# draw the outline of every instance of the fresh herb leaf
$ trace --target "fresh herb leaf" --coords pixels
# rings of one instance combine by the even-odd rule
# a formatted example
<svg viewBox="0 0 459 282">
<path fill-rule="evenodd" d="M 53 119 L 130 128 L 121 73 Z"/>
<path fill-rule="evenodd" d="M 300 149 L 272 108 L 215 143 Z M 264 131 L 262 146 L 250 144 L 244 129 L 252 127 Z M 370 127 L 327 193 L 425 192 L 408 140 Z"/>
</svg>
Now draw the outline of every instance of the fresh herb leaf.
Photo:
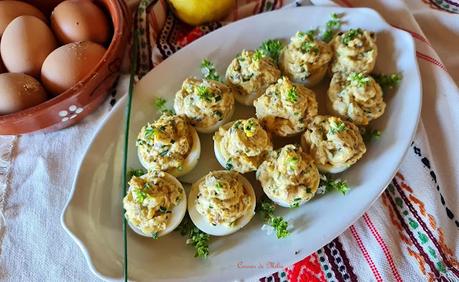
<svg viewBox="0 0 459 282">
<path fill-rule="evenodd" d="M 187 237 L 186 244 L 192 245 L 195 249 L 195 257 L 206 259 L 209 254 L 209 248 L 208 243 L 209 245 L 210 236 L 197 228 L 190 219 L 187 214 L 185 217 L 177 228 L 176 231 L 180 232 L 181 235 Z"/>
<path fill-rule="evenodd" d="M 217 182 L 215 186 L 217 190 L 221 190 L 223 187 L 221 183 L 219 182 Z"/>
<path fill-rule="evenodd" d="M 158 237 L 158 232 L 154 232 L 153 234 L 152 232 L 152 237 L 154 240 L 158 239 L 159 235 Z"/>
<path fill-rule="evenodd" d="M 384 91 L 391 89 L 398 86 L 403 78 L 401 74 L 399 73 L 395 73 L 386 75 L 380 74 L 374 75 L 374 78 Z"/>
<path fill-rule="evenodd" d="M 261 214 L 265 223 L 273 227 L 276 232 L 276 235 L 278 239 L 284 238 L 288 236 L 290 233 L 288 230 L 288 222 L 283 219 L 282 217 L 278 216 L 274 216 L 275 206 L 272 202 L 266 199 L 263 199 L 260 204 L 261 205 L 257 205 L 258 212 Z"/>
<path fill-rule="evenodd" d="M 366 75 L 362 73 L 352 73 L 348 76 L 347 81 L 350 81 L 348 82 L 353 83 L 359 87 L 362 87 L 366 85 L 370 80 L 370 78 Z"/>
<path fill-rule="evenodd" d="M 326 192 L 334 191 L 335 190 L 340 192 L 344 195 L 346 195 L 350 190 L 350 189 L 346 181 L 338 179 L 334 179 L 330 176 L 329 175 L 321 174 L 319 189 L 319 191 L 320 189 L 322 194 Z"/>
<path fill-rule="evenodd" d="M 157 129 L 154 127 L 150 125 L 148 125 L 145 129 L 144 133 L 144 137 L 147 139 L 148 139 L 155 136 L 157 133 Z"/>
<path fill-rule="evenodd" d="M 286 100 L 292 103 L 293 103 L 297 102 L 298 98 L 298 94 L 295 87 L 293 87 L 288 90 Z"/>
<path fill-rule="evenodd" d="M 139 204 L 143 204 L 143 202 L 148 196 L 148 194 L 143 191 L 139 189 L 137 189 L 132 192 L 135 194 L 136 198 L 136 202 Z"/>
<path fill-rule="evenodd" d="M 166 103 L 166 100 L 162 98 L 156 98 L 154 103 L 156 108 L 159 110 L 162 110 L 164 107 Z"/>
<path fill-rule="evenodd" d="M 264 57 L 264 56 L 261 50 L 257 49 L 257 51 L 256 49 L 253 55 L 253 60 L 258 61 L 263 57 Z"/>
<path fill-rule="evenodd" d="M 204 78 L 211 80 L 220 81 L 220 77 L 218 73 L 215 68 L 214 64 L 210 61 L 206 59 L 204 59 L 201 63 L 200 68 L 201 66 L 201 72 Z"/>
<path fill-rule="evenodd" d="M 338 121 L 340 122 L 335 122 L 331 124 L 330 125 L 329 133 L 331 134 L 335 134 L 346 130 L 347 128 L 344 122 Z"/>
<path fill-rule="evenodd" d="M 142 169 L 130 169 L 127 174 L 127 179 L 129 180 L 134 176 L 139 177 L 147 173 L 146 172 L 146 171 Z"/>
<path fill-rule="evenodd" d="M 350 41 L 354 39 L 359 35 L 363 34 L 363 33 L 362 29 L 358 28 L 359 29 L 351 29 L 343 34 L 342 39 L 341 37 L 341 42 L 346 45 L 348 45 Z"/>
<path fill-rule="evenodd" d="M 200 85 L 196 87 L 197 93 L 200 99 L 202 99 L 208 102 L 211 102 L 213 97 L 213 95 L 207 87 L 202 85 Z"/>
<path fill-rule="evenodd" d="M 258 50 L 260 50 L 261 54 L 265 57 L 269 57 L 271 58 L 277 63 L 282 48 L 282 44 L 280 40 L 276 40 L 270 39 L 271 40 L 264 41 L 261 45 Z"/>
<path fill-rule="evenodd" d="M 233 167 L 232 163 L 228 161 L 226 164 L 225 168 L 226 170 L 230 170 L 234 168 Z"/>
<path fill-rule="evenodd" d="M 336 31 L 340 29 L 342 23 L 339 17 L 336 13 L 332 13 L 331 15 L 331 19 L 326 23 L 326 28 L 323 34 L 322 35 L 322 40 L 327 43 L 331 41 L 336 32 Z"/>
<path fill-rule="evenodd" d="M 365 142 L 369 142 L 373 140 L 377 140 L 380 139 L 381 135 L 381 131 L 379 130 L 368 128 L 367 128 L 362 136 Z"/>
<path fill-rule="evenodd" d="M 289 208 L 298 208 L 299 206 L 299 204 L 301 200 L 301 198 L 297 197 L 299 198 L 296 198 L 293 200 L 293 204 L 289 206 L 291 207 Z"/>
<path fill-rule="evenodd" d="M 296 157 L 292 157 L 288 159 L 288 169 L 289 171 L 293 171 L 296 170 L 297 166 L 299 160 L 298 157 L 294 156 Z"/>
<path fill-rule="evenodd" d="M 301 50 L 306 53 L 312 53 L 317 54 L 319 53 L 319 49 L 316 45 L 315 42 L 311 41 L 304 41 L 301 46 Z"/>
</svg>

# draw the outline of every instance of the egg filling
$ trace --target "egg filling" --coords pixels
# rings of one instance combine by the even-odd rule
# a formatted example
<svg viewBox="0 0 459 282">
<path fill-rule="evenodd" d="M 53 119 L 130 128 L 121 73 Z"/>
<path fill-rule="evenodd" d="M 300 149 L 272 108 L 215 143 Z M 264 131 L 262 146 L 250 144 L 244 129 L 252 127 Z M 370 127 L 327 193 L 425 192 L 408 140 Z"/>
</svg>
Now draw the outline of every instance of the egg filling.
<svg viewBox="0 0 459 282">
<path fill-rule="evenodd" d="M 234 170 L 243 173 L 256 170 L 267 153 L 272 150 L 273 146 L 269 135 L 256 118 L 250 118 L 246 120 L 237 120 L 229 127 L 220 127 L 218 132 L 215 132 L 214 139 L 217 149 L 216 153 L 220 153 L 225 163 L 224 165 L 226 169 Z"/>
<path fill-rule="evenodd" d="M 292 83 L 288 78 L 283 77 L 275 84 L 270 86 L 263 95 L 254 101 L 257 116 L 268 130 L 280 136 L 287 136 L 299 133 L 304 130 L 306 122 L 318 113 L 318 104 L 313 91 L 301 85 Z"/>
<path fill-rule="evenodd" d="M 231 63 L 227 69 L 226 74 L 226 79 L 228 84 L 237 90 L 236 99 L 240 102 L 247 105 L 251 105 L 254 99 L 263 94 L 269 85 L 275 83 L 281 74 L 279 70 L 271 59 L 262 55 L 261 52 L 258 52 L 243 50 Z"/>
<path fill-rule="evenodd" d="M 177 114 L 185 115 L 189 118 L 192 125 L 198 128 L 209 128 L 226 119 L 231 117 L 234 107 L 234 97 L 231 88 L 220 82 L 206 79 L 202 80 L 194 78 L 189 78 L 184 81 L 181 89 L 177 92 L 175 97 L 174 108 Z"/>
<path fill-rule="evenodd" d="M 309 86 L 312 86 L 318 83 L 324 76 L 329 63 L 333 56 L 331 48 L 327 43 L 315 39 L 311 33 L 297 32 L 295 36 L 291 37 L 290 42 L 282 51 L 280 57 L 280 67 L 283 73 L 289 77 L 293 81 L 300 83 L 304 83 Z"/>
<path fill-rule="evenodd" d="M 331 116 L 316 116 L 308 125 L 306 130 L 301 139 L 303 149 L 311 154 L 316 163 L 321 170 L 329 172 L 339 172 L 344 170 L 359 160 L 366 151 L 366 148 L 358 128 L 351 122 L 341 120 L 340 118 Z"/>
<path fill-rule="evenodd" d="M 219 171 L 210 172 L 199 185 L 198 189 L 199 189 L 195 203 L 197 212 L 205 217 L 209 223 L 215 226 L 222 225 L 229 227 L 234 226 L 238 219 L 242 218 L 248 211 L 251 205 L 251 198 L 248 191 L 238 179 L 238 176 L 236 172 Z"/>
<path fill-rule="evenodd" d="M 266 159 L 260 166 L 256 175 L 261 184 L 266 195 L 275 202 L 285 206 L 296 207 L 310 200 L 315 194 L 318 188 L 320 180 L 320 176 L 317 168 L 312 158 L 303 152 L 302 148 L 291 143 L 278 150 L 271 152 Z"/>
<path fill-rule="evenodd" d="M 375 35 L 374 33 L 358 28 L 360 29 L 351 29 L 344 33 L 337 35 L 331 42 L 335 55 L 332 64 L 331 70 L 333 73 L 340 72 L 348 73 L 352 72 L 365 73 L 370 73 L 374 68 L 378 51 L 377 48 Z"/>
<path fill-rule="evenodd" d="M 149 123 L 141 129 L 136 142 L 139 158 L 141 158 L 142 162 L 148 165 L 148 169 L 166 171 L 172 169 L 182 169 L 183 164 L 190 152 L 193 146 L 192 128 L 189 123 L 188 119 L 184 116 L 172 115 L 165 113 L 153 123 Z"/>
<path fill-rule="evenodd" d="M 345 119 L 349 119 L 354 123 L 358 125 L 368 125 L 369 122 L 381 116 L 384 112 L 386 105 L 383 99 L 383 93 L 381 88 L 379 85 L 371 76 L 360 73 L 352 73 L 346 77 L 338 73 L 333 76 L 328 93 L 328 105 L 332 112 Z"/>
<path fill-rule="evenodd" d="M 184 197 L 184 191 L 177 185 L 166 178 L 164 172 L 154 171 L 140 177 L 133 176 L 129 183 L 129 190 L 123 200 L 123 204 L 125 211 L 125 217 L 129 222 L 145 234 L 155 234 L 165 230 L 168 224 L 172 211 Z"/>
</svg>

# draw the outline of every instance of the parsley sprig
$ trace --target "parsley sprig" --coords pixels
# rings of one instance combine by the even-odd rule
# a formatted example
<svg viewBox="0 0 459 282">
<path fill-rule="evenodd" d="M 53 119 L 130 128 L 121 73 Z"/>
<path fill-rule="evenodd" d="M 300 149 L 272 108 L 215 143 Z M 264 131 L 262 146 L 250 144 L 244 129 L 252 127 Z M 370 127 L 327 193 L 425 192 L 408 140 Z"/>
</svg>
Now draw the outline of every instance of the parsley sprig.
<svg viewBox="0 0 459 282">
<path fill-rule="evenodd" d="M 287 93 L 286 100 L 291 103 L 294 103 L 298 101 L 298 93 L 295 87 L 293 87 L 289 89 Z"/>
<path fill-rule="evenodd" d="M 177 228 L 176 231 L 180 232 L 181 235 L 187 237 L 186 244 L 192 245 L 195 249 L 195 257 L 206 259 L 209 254 L 209 245 L 210 235 L 207 234 L 200 230 L 193 224 L 188 215 L 185 216 L 185 217 Z"/>
<path fill-rule="evenodd" d="M 257 205 L 257 211 L 261 214 L 265 224 L 269 225 L 273 227 L 276 233 L 277 238 L 279 239 L 287 237 L 290 233 L 288 230 L 288 222 L 283 219 L 282 217 L 278 216 L 274 216 L 275 204 L 267 199 L 263 199 L 260 204 Z"/>
<path fill-rule="evenodd" d="M 282 47 L 282 42 L 279 40 L 270 39 L 268 40 L 263 42 L 259 48 L 258 49 L 262 56 L 264 57 L 268 57 L 272 58 L 277 64 Z"/>
<path fill-rule="evenodd" d="M 341 42 L 346 45 L 348 45 L 350 41 L 351 41 L 357 37 L 359 35 L 363 34 L 363 30 L 359 28 L 355 29 L 351 29 L 344 33 L 341 39 Z"/>
<path fill-rule="evenodd" d="M 203 77 L 206 79 L 217 81 L 219 81 L 221 80 L 219 75 L 215 68 L 214 64 L 210 61 L 208 59 L 204 59 L 201 63 L 200 68 L 201 66 L 201 72 Z"/>
<path fill-rule="evenodd" d="M 159 97 L 155 99 L 154 104 L 155 107 L 159 112 L 169 114 L 174 114 L 174 111 L 170 109 L 166 108 L 166 103 L 167 103 L 165 99 L 160 97 Z"/>
<path fill-rule="evenodd" d="M 369 83 L 370 79 L 368 76 L 363 73 L 357 73 L 353 72 L 355 73 L 351 73 L 347 79 L 349 82 L 354 83 L 359 87 L 362 87 Z"/>
<path fill-rule="evenodd" d="M 319 188 L 317 193 L 322 194 L 333 191 L 338 191 L 345 195 L 350 191 L 350 189 L 346 181 L 339 179 L 333 179 L 330 175 L 322 174 L 320 176 L 320 181 Z"/>
<path fill-rule="evenodd" d="M 199 97 L 199 98 L 208 102 L 211 102 L 214 97 L 214 96 L 211 92 L 208 87 L 202 85 L 198 85 L 196 89 L 197 94 Z"/>
<path fill-rule="evenodd" d="M 401 73 L 395 73 L 391 74 L 387 74 L 387 75 L 382 74 L 378 74 L 374 75 L 374 78 L 384 91 L 391 89 L 398 86 L 400 83 L 403 77 L 402 77 Z"/>
<path fill-rule="evenodd" d="M 334 34 L 340 29 L 342 23 L 338 15 L 339 14 L 333 13 L 331 14 L 331 18 L 326 24 L 326 28 L 324 32 L 321 37 L 323 41 L 328 43 L 329 42 L 333 39 Z"/>
</svg>

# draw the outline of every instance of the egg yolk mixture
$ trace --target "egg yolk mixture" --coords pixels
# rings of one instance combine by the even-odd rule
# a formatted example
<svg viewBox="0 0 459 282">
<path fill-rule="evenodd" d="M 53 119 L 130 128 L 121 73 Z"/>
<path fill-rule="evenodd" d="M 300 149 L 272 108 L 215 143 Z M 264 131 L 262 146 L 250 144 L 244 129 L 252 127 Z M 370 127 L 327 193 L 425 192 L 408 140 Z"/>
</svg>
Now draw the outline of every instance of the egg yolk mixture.
<svg viewBox="0 0 459 282">
<path fill-rule="evenodd" d="M 193 143 L 192 130 L 187 118 L 183 116 L 172 115 L 165 113 L 158 120 L 143 127 L 140 132 L 136 143 L 140 158 L 150 165 L 150 169 L 166 171 L 172 168 L 181 168 L 192 147 Z"/>
<path fill-rule="evenodd" d="M 304 130 L 306 122 L 318 113 L 318 106 L 314 92 L 303 86 L 298 84 L 294 84 L 286 77 L 282 77 L 277 83 L 269 87 L 264 95 L 260 96 L 254 103 L 257 117 L 261 120 L 268 130 L 280 136 L 286 136 L 299 133 Z"/>
<path fill-rule="evenodd" d="M 317 163 L 326 166 L 337 167 L 350 166 L 360 159 L 366 151 L 366 148 L 358 128 L 353 123 L 341 120 L 340 118 L 331 116 L 316 116 L 308 126 L 302 137 L 302 141 L 304 145 L 304 149 L 309 152 Z"/>
<path fill-rule="evenodd" d="M 251 203 L 251 200 L 249 194 L 246 189 L 240 181 L 237 172 L 219 171 L 209 173 L 199 185 L 199 190 L 196 201 L 196 211 L 207 219 L 209 223 L 215 226 L 218 225 L 222 225 L 230 227 L 234 225 L 238 219 L 242 218 L 247 213 Z"/>
<path fill-rule="evenodd" d="M 275 83 L 280 76 L 280 71 L 269 57 L 265 57 L 259 52 L 243 50 L 241 54 L 234 59 L 229 66 L 226 73 L 226 77 L 228 84 L 236 88 L 240 95 L 256 95 L 257 97 L 263 94 L 269 85 Z"/>
<path fill-rule="evenodd" d="M 381 116 L 384 112 L 386 105 L 383 99 L 383 93 L 381 88 L 375 80 L 370 76 L 360 73 L 352 73 L 346 77 L 338 73 L 333 76 L 328 93 L 329 102 L 330 102 L 332 110 L 345 119 L 349 119 L 357 125 L 368 125 L 369 122 Z"/>
<path fill-rule="evenodd" d="M 376 40 L 374 34 L 360 28 L 358 29 L 352 29 L 342 34 L 335 37 L 331 43 L 332 46 L 335 52 L 335 56 L 332 65 L 332 73 L 341 72 L 348 73 L 352 72 L 363 73 L 370 73 L 374 68 L 376 62 L 377 52 Z"/>
<path fill-rule="evenodd" d="M 187 116 L 190 120 L 192 125 L 199 127 L 206 128 L 214 125 L 225 118 L 232 112 L 234 105 L 234 97 L 231 88 L 220 82 L 211 80 L 203 80 L 192 78 L 188 78 L 183 83 L 181 90 L 176 94 L 174 107 L 177 113 Z"/>
<path fill-rule="evenodd" d="M 139 177 L 134 176 L 129 182 L 129 190 L 123 200 L 123 206 L 126 211 L 125 216 L 128 221 L 136 227 L 140 229 L 144 234 L 153 234 L 165 230 L 173 209 L 184 197 L 182 189 L 174 183 L 165 178 L 164 172 L 151 172 L 143 176 Z"/>
<path fill-rule="evenodd" d="M 326 43 L 322 41 L 314 39 L 313 33 L 297 32 L 295 36 L 291 37 L 290 42 L 287 47 L 284 48 L 281 54 L 280 65 L 282 72 L 294 81 L 301 82 L 305 81 L 310 77 L 317 73 L 325 73 L 327 67 L 333 56 L 331 47 Z"/>
<path fill-rule="evenodd" d="M 319 185 L 320 179 L 318 170 L 312 158 L 304 153 L 300 147 L 295 145 L 290 144 L 285 146 L 281 149 L 270 153 L 266 159 L 261 165 L 257 171 L 257 179 L 261 182 L 264 192 L 271 198 L 277 199 L 288 204 L 293 207 L 310 200 L 315 194 Z"/>
<path fill-rule="evenodd" d="M 221 126 L 214 136 L 214 140 L 217 144 L 220 152 L 227 163 L 226 168 L 234 170 L 243 173 L 256 170 L 261 163 L 267 152 L 273 149 L 272 143 L 269 135 L 261 125 L 258 120 L 254 118 L 252 118 L 245 120 L 236 120 L 229 129 L 225 129 Z"/>
</svg>

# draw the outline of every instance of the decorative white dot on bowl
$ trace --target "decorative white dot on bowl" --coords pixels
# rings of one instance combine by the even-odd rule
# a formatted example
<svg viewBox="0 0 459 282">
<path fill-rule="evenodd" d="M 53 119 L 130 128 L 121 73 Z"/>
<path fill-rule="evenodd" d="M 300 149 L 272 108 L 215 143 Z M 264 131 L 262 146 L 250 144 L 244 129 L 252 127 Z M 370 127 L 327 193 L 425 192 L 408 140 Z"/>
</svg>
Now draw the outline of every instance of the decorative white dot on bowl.
<svg viewBox="0 0 459 282">
<path fill-rule="evenodd" d="M 69 121 L 68 120 L 76 118 L 78 115 L 79 114 L 85 110 L 81 107 L 76 106 L 78 105 L 72 105 L 70 106 L 69 106 L 68 110 L 63 110 L 58 112 L 59 117 L 63 118 L 60 120 L 63 122 Z"/>
</svg>

